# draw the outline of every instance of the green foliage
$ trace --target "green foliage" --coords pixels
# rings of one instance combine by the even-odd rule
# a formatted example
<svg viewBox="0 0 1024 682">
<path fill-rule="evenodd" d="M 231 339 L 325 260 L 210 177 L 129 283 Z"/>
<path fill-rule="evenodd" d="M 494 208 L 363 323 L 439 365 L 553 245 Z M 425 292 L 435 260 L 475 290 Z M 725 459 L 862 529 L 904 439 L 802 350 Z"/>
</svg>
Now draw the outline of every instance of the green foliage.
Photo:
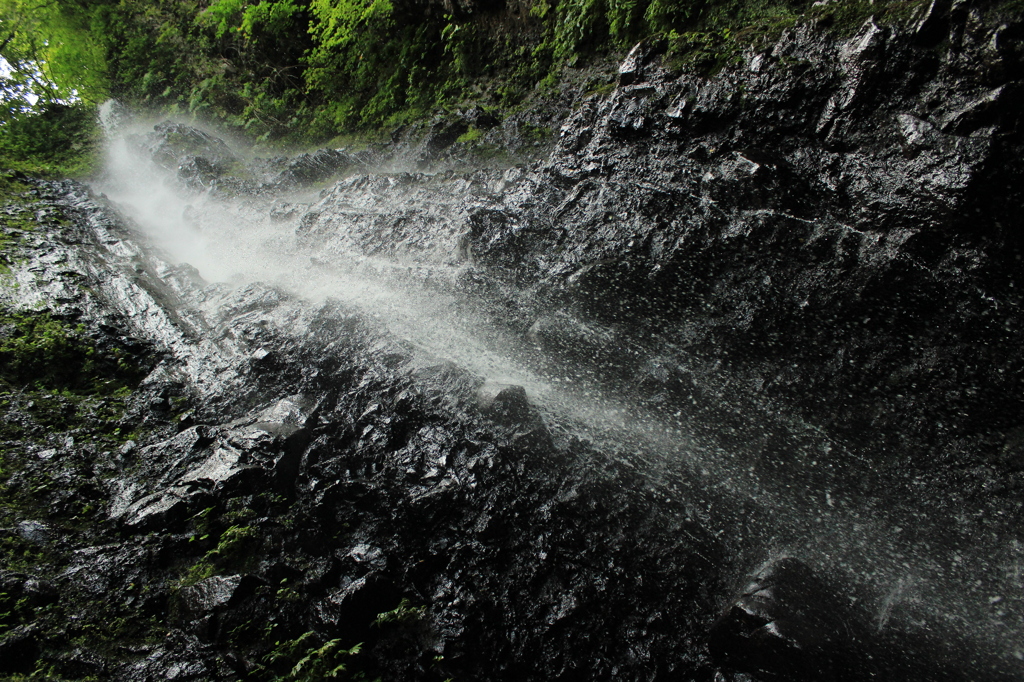
<svg viewBox="0 0 1024 682">
<path fill-rule="evenodd" d="M 482 104 L 509 110 L 558 81 L 562 65 L 587 59 L 591 54 L 625 50 L 641 38 L 667 38 L 673 61 L 709 72 L 729 62 L 751 44 L 764 45 L 795 22 L 813 18 L 841 33 L 851 30 L 869 14 L 880 20 L 902 21 L 923 4 L 923 0 L 854 0 L 812 7 L 812 0 L 534 0 L 528 16 L 514 19 L 502 12 L 482 9 L 469 16 L 416 10 L 392 0 L 93 0 L 0 0 L 0 25 L 8 29 L 8 43 L 0 33 L 0 51 L 15 67 L 0 85 L 8 121 L 30 110 L 42 114 L 29 125 L 0 132 L 0 157 L 33 159 L 55 151 L 84 149 L 83 136 L 53 144 L 49 150 L 32 149 L 27 140 L 58 140 L 46 130 L 51 105 L 77 98 L 92 102 L 108 92 L 129 102 L 214 120 L 264 141 L 321 142 L 349 133 L 370 134 L 450 108 Z M 992 4 L 992 8 L 1015 8 L 1022 0 Z M 71 161 L 60 158 L 45 163 L 64 169 Z"/>
<path fill-rule="evenodd" d="M 393 27 L 393 6 L 390 0 L 312 0 L 310 10 L 316 21 L 310 26 L 310 31 L 315 37 L 317 45 L 316 50 L 321 52 L 341 51 L 358 41 L 360 34 Z"/>
<path fill-rule="evenodd" d="M 422 619 L 427 608 L 423 606 L 417 607 L 411 607 L 408 599 L 403 598 L 395 609 L 378 614 L 373 623 L 374 627 L 381 627 L 392 624 L 406 624 L 418 621 Z"/>
<path fill-rule="evenodd" d="M 240 31 L 242 18 L 246 7 L 245 0 L 217 0 L 198 16 L 198 21 L 213 27 L 215 36 L 219 38 L 232 31 Z"/>
<path fill-rule="evenodd" d="M 307 632 L 296 639 L 276 642 L 273 650 L 264 658 L 265 662 L 274 667 L 291 666 L 285 674 L 272 678 L 284 682 L 312 682 L 316 680 L 341 678 L 348 668 L 349 660 L 360 653 L 363 645 L 360 643 L 348 648 L 343 648 L 341 639 L 331 639 L 321 645 L 317 643 L 317 636 L 312 632 Z M 355 677 L 343 676 L 351 679 L 366 679 L 361 675 Z"/>
<path fill-rule="evenodd" d="M 316 133 L 333 136 L 342 131 L 392 125 L 423 116 L 448 96 L 460 92 L 463 79 L 459 70 L 468 68 L 467 45 L 473 33 L 453 24 L 434 20 L 401 24 L 394 19 L 391 3 L 386 0 L 348 0 L 334 4 L 321 0 L 314 0 L 311 9 L 313 16 L 310 29 L 315 45 L 307 60 L 306 81 L 309 90 L 325 99 L 315 118 Z"/>
<path fill-rule="evenodd" d="M 552 140 L 554 136 L 554 132 L 549 128 L 542 126 L 533 125 L 528 123 L 523 123 L 519 125 L 519 131 L 524 139 L 535 142 L 548 142 Z"/>
<path fill-rule="evenodd" d="M 287 32 L 296 28 L 295 19 L 306 9 L 291 0 L 282 0 L 278 2 L 270 2 L 264 0 L 256 4 L 250 4 L 243 0 L 217 0 L 197 16 L 197 25 L 212 27 L 215 37 L 219 39 L 231 33 L 239 33 L 247 41 L 257 41 L 261 36 L 285 36 Z"/>
<path fill-rule="evenodd" d="M 609 32 L 608 11 L 603 0 L 560 0 L 556 10 L 557 20 L 554 27 L 554 54 L 556 59 L 564 60 L 582 51 L 588 51 L 604 41 Z"/>
<path fill-rule="evenodd" d="M 467 131 L 458 137 L 456 141 L 459 143 L 470 144 L 477 142 L 483 137 L 484 133 L 479 129 L 471 126 Z"/>
<path fill-rule="evenodd" d="M 12 118 L 0 127 L 0 166 L 39 175 L 83 176 L 92 172 L 98 164 L 100 135 L 94 109 L 84 104 L 66 105 L 58 103 L 49 103 Z"/>
<path fill-rule="evenodd" d="M 682 3 L 671 0 L 651 0 L 644 13 L 643 20 L 652 32 L 661 33 L 684 29 L 696 17 L 700 14 L 702 3 L 697 2 L 691 3 Z"/>
<path fill-rule="evenodd" d="M 793 0 L 789 2 L 727 0 L 722 2 L 708 4 L 699 15 L 695 14 L 690 16 L 697 19 L 690 30 L 668 29 L 663 35 L 667 38 L 669 65 L 676 68 L 689 67 L 704 73 L 712 73 L 731 62 L 740 61 L 744 50 L 751 46 L 761 49 L 778 39 L 784 29 L 796 24 L 809 3 Z"/>
<path fill-rule="evenodd" d="M 122 349 L 115 348 L 104 352 L 95 347 L 89 339 L 83 326 L 72 327 L 44 312 L 0 312 L 0 380 L 12 386 L 31 386 L 39 390 L 59 390 L 83 394 L 112 394 L 138 381 L 141 371 Z"/>
<path fill-rule="evenodd" d="M 7 68 L 0 69 L 0 165 L 38 173 L 78 175 L 90 172 L 94 158 L 96 129 L 92 105 L 106 98 L 107 88 L 106 62 L 101 42 L 91 31 L 89 15 L 74 4 L 42 0 L 0 0 L 0 56 Z"/>
<path fill-rule="evenodd" d="M 90 29 L 89 16 L 72 3 L 41 0 L 0 0 L 0 54 L 9 66 L 9 72 L 0 77 L 0 120 L 7 121 L 16 115 L 34 108 L 60 102 L 67 103 L 77 100 L 95 103 L 107 97 L 106 63 L 101 43 Z"/>
<path fill-rule="evenodd" d="M 183 587 L 193 585 L 204 579 L 229 571 L 242 570 L 247 567 L 253 556 L 251 551 L 259 539 L 256 527 L 233 525 L 224 530 L 219 539 L 217 546 L 209 551 L 197 562 L 189 567 L 179 581 L 179 585 Z M 205 517 L 211 510 L 207 510 L 200 514 Z M 198 514 L 196 518 L 202 518 Z"/>
</svg>

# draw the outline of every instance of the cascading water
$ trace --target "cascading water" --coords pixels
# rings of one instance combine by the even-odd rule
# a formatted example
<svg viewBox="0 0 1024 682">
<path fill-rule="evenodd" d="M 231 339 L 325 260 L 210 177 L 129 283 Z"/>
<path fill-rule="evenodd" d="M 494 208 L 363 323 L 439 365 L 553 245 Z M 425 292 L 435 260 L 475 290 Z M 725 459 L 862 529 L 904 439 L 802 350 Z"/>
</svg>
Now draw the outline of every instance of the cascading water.
<svg viewBox="0 0 1024 682">
<path fill-rule="evenodd" d="M 737 439 L 734 427 L 700 420 L 735 409 L 726 396 L 714 410 L 691 409 L 677 400 L 659 403 L 603 365 L 610 356 L 645 353 L 643 341 L 620 332 L 603 358 L 576 363 L 544 353 L 518 322 L 500 320 L 500 307 L 459 285 L 469 265 L 453 255 L 459 250 L 460 212 L 465 204 L 498 204 L 507 190 L 502 171 L 475 173 L 490 185 L 483 200 L 464 176 L 407 176 L 394 169 L 347 179 L 317 194 L 297 189 L 238 194 L 195 187 L 187 189 L 128 140 L 140 130 L 111 140 L 107 174 L 94 188 L 106 194 L 172 260 L 192 264 L 206 280 L 234 287 L 261 281 L 314 304 L 330 298 L 362 312 L 423 357 L 450 361 L 489 381 L 523 386 L 557 438 L 581 437 L 643 475 L 651 506 L 682 500 L 689 515 L 733 550 L 736 577 L 770 557 L 796 556 L 850 588 L 877 632 L 913 638 L 926 631 L 939 640 L 955 636 L 958 646 L 970 647 L 952 657 L 975 679 L 1009 679 L 1020 673 L 1024 650 L 1024 546 L 997 513 L 983 505 L 947 504 L 948 518 L 932 516 L 933 505 L 896 497 L 894 490 L 866 490 L 844 477 L 867 473 L 863 465 L 849 466 L 858 454 L 842 442 L 791 419 L 782 423 L 802 448 L 789 469 L 767 470 L 759 463 L 760 448 L 737 442 L 755 433 L 781 428 L 758 414 L 737 415 L 747 425 Z M 439 249 L 360 249 L 354 234 L 344 249 L 345 234 L 327 243 L 306 228 L 314 220 L 336 219 L 338 228 L 404 211 L 403 193 L 395 191 L 396 201 L 369 197 L 367 186 L 382 182 L 414 184 L 420 215 L 399 216 L 398 222 L 423 221 L 430 209 L 448 217 L 437 224 Z M 530 292 L 513 291 L 511 295 L 529 309 Z M 283 204 L 292 210 L 286 217 L 274 216 Z M 957 538 L 948 532 L 955 517 Z"/>
</svg>

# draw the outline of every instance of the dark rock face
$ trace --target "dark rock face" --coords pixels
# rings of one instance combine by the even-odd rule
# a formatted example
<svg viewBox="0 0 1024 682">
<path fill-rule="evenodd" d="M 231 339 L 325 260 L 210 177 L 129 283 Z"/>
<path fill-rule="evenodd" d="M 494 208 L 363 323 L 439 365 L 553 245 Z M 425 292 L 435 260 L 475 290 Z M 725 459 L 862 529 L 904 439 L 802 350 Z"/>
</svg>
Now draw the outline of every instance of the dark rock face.
<svg viewBox="0 0 1024 682">
<path fill-rule="evenodd" d="M 950 40 L 948 49 L 919 48 L 902 31 L 868 22 L 846 43 L 829 43 L 807 28 L 788 30 L 772 51 L 745 54 L 744 63 L 711 77 L 674 74 L 642 59 L 643 45 L 623 65 L 626 82 L 605 101 L 590 101 L 564 125 L 558 149 L 522 194 L 508 193 L 505 208 L 474 211 L 467 250 L 479 262 L 510 269 L 521 279 L 537 282 L 570 316 L 642 326 L 653 354 L 684 344 L 688 358 L 704 357 L 727 365 L 738 383 L 759 386 L 760 400 L 778 402 L 881 459 L 896 447 L 908 457 L 938 449 L 949 459 L 962 440 L 980 437 L 997 444 L 1019 421 L 1018 327 L 1013 309 L 1016 300 L 1019 206 L 1021 124 L 1016 81 L 1020 52 L 996 38 L 1014 29 L 981 23 L 973 10 L 941 19 Z M 920 31 L 935 31 L 941 22 L 927 14 Z M 795 365 L 801 368 L 799 382 L 786 374 Z"/>
<path fill-rule="evenodd" d="M 111 598 L 125 618 L 154 618 L 163 634 L 158 642 L 135 645 L 127 661 L 100 658 L 98 674 L 116 679 L 231 679 L 268 677 L 267 656 L 282 674 L 335 639 L 347 648 L 364 641 L 375 652 L 349 662 L 390 678 L 441 679 L 453 675 L 515 679 L 576 675 L 580 650 L 601 651 L 583 674 L 609 678 L 632 669 L 658 674 L 702 675 L 709 665 L 698 644 L 703 626 L 695 612 L 710 613 L 718 544 L 689 516 L 682 499 L 654 513 L 647 509 L 644 475 L 606 460 L 587 442 L 562 436 L 557 444 L 521 387 L 490 385 L 453 363 L 417 358 L 359 313 L 331 301 L 316 305 L 256 284 L 238 290 L 202 284 L 146 254 L 126 248 L 133 236 L 72 184 L 57 188 L 79 219 L 71 229 L 81 253 L 95 254 L 88 267 L 76 263 L 90 283 L 71 304 L 86 312 L 147 305 L 148 314 L 122 317 L 119 324 L 167 349 L 124 417 L 153 429 L 115 451 L 94 452 L 105 516 L 84 537 L 51 535 L 60 569 L 53 580 L 67 609 Z M 89 667 L 51 638 L 24 655 L 31 668 L 40 656 L 64 674 Z M 676 596 L 653 612 L 635 608 L 639 575 L 646 594 Z M 150 297 L 168 300 L 178 301 L 171 324 Z M 61 462 L 35 458 L 29 469 L 60 470 Z M 584 519 L 614 516 L 611 533 Z M 273 349 L 274 363 L 256 357 L 258 349 Z M 182 331 L 232 329 L 231 336 Z M 38 252 L 52 255 L 63 247 L 51 243 Z M 647 652 L 636 657 L 640 631 Z"/>
<path fill-rule="evenodd" d="M 360 162 L 341 150 L 329 149 L 320 149 L 313 153 L 300 155 L 291 160 L 274 181 L 276 185 L 286 188 L 307 185 L 319 182 L 350 168 L 361 166 Z"/>
<path fill-rule="evenodd" d="M 158 165 L 176 172 L 179 179 L 187 186 L 194 188 L 208 187 L 212 182 L 222 176 L 229 167 L 238 163 L 239 159 L 223 141 L 205 132 L 183 124 L 165 122 L 156 126 L 153 132 L 134 140 L 135 144 L 146 151 Z"/>
<path fill-rule="evenodd" d="M 851 610 L 832 595 L 807 566 L 795 559 L 785 557 L 766 566 L 744 590 L 742 594 L 712 626 L 709 636 L 709 649 L 712 656 L 727 666 L 755 675 L 780 676 L 804 680 L 844 680 L 856 666 L 853 646 L 865 640 L 855 632 L 856 623 L 850 621 Z"/>
<path fill-rule="evenodd" d="M 497 125 L 477 112 L 435 126 L 427 137 L 386 161 L 422 172 L 368 173 L 372 159 L 325 149 L 296 159 L 251 162 L 244 180 L 229 175 L 238 158 L 208 134 L 169 124 L 148 137 L 153 156 L 191 190 L 228 203 L 237 194 L 276 231 L 268 249 L 296 269 L 284 286 L 207 284 L 188 266 L 168 264 L 113 208 L 72 182 L 40 186 L 69 223 L 25 242 L 12 301 L 44 301 L 100 338 L 131 338 L 156 351 L 108 436 L 82 444 L 86 428 L 59 442 L 22 396 L 10 396 L 11 421 L 45 441 L 7 441 L 4 457 L 17 461 L 4 486 L 39 497 L 0 538 L 35 563 L 0 573 L 1 644 L 12 673 L 53 665 L 56 674 L 124 679 L 271 679 L 306 665 L 310 680 L 339 665 L 383 679 L 607 680 L 1011 680 L 1023 672 L 1006 632 L 1019 633 L 1021 541 L 1020 228 L 1020 24 L 981 14 L 968 3 L 934 2 L 902 28 L 868 22 L 844 41 L 807 26 L 788 29 L 775 45 L 711 74 L 669 70 L 661 43 L 639 44 L 621 65 L 618 88 L 606 98 L 592 97 L 566 119 L 555 152 L 542 164 L 493 170 L 430 172 L 430 165 L 469 128 Z M 97 614 L 119 624 L 117 655 L 80 648 Z M 730 586 L 781 546 L 790 557 L 768 563 L 736 597 Z M 219 219 L 195 210 L 196 229 L 215 240 Z M 354 173 L 312 197 L 301 189 L 338 173 Z M 36 630 L 59 607 L 65 624 Z M 354 280 L 371 294 L 346 293 Z"/>
</svg>

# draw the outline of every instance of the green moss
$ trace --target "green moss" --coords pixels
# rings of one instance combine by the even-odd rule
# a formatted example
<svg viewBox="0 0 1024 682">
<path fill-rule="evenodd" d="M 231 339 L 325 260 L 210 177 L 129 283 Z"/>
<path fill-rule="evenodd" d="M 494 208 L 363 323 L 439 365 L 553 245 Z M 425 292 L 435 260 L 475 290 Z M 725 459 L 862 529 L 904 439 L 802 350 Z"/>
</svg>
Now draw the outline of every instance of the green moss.
<svg viewBox="0 0 1024 682">
<path fill-rule="evenodd" d="M 614 91 L 616 87 L 616 83 L 612 81 L 610 82 L 599 82 L 590 85 L 585 94 L 584 97 L 597 96 L 602 97 L 606 97 Z"/>
<path fill-rule="evenodd" d="M 551 141 L 554 137 L 554 133 L 551 128 L 535 125 L 528 123 L 521 123 L 518 128 L 520 134 L 525 140 L 542 143 Z"/>
<path fill-rule="evenodd" d="M 464 144 L 471 144 L 480 140 L 484 136 L 484 132 L 474 127 L 470 127 L 468 130 L 457 138 L 456 142 Z"/>
<path fill-rule="evenodd" d="M 111 395 L 136 384 L 143 374 L 142 369 L 126 350 L 116 347 L 102 350 L 95 346 L 82 325 L 72 326 L 51 316 L 48 312 L 20 312 L 0 311 L 0 380 L 10 386 L 31 386 L 38 390 L 54 390 L 86 395 Z"/>
<path fill-rule="evenodd" d="M 35 572 L 40 564 L 45 563 L 49 558 L 48 554 L 41 547 L 15 535 L 0 537 L 0 565 L 11 571 Z"/>
<path fill-rule="evenodd" d="M 475 158 L 497 164 L 507 163 L 511 161 L 511 156 L 508 151 L 504 146 L 493 144 L 477 144 L 472 149 L 472 153 Z"/>
<path fill-rule="evenodd" d="M 216 547 L 207 552 L 201 559 L 187 568 L 178 582 L 178 587 L 187 587 L 213 576 L 231 572 L 241 572 L 247 569 L 252 562 L 254 554 L 253 550 L 258 541 L 258 533 L 255 527 L 233 525 L 224 530 L 219 539 Z"/>
<path fill-rule="evenodd" d="M 389 611 L 379 613 L 371 625 L 378 627 L 382 627 L 387 625 L 400 623 L 407 624 L 421 620 L 425 614 L 426 610 L 425 606 L 413 607 L 408 599 L 403 598 L 400 602 L 397 607 Z"/>
<path fill-rule="evenodd" d="M 369 679 L 364 675 L 352 670 L 352 659 L 360 653 L 363 647 L 362 643 L 343 648 L 341 639 L 334 639 L 324 642 L 311 630 L 295 639 L 276 642 L 274 648 L 264 658 L 264 662 L 273 669 L 281 670 L 285 674 L 271 677 L 275 680 L 301 682 L 346 677 L 352 679 Z M 264 669 L 265 674 L 271 671 Z"/>
<path fill-rule="evenodd" d="M 0 171 L 0 203 L 6 205 L 12 203 L 25 203 L 25 199 L 24 194 L 33 188 L 27 183 L 27 177 L 20 171 L 11 169 Z"/>
</svg>

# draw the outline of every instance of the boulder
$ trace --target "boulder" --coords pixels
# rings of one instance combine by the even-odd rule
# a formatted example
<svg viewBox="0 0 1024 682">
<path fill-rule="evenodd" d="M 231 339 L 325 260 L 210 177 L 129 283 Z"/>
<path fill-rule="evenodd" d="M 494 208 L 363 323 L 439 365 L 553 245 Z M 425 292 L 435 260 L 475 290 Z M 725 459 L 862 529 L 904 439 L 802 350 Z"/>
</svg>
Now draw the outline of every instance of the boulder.
<svg viewBox="0 0 1024 682">
<path fill-rule="evenodd" d="M 477 392 L 477 403 L 482 413 L 500 424 L 507 425 L 523 424 L 536 419 L 536 415 L 530 403 L 525 390 L 522 386 L 491 381 L 486 381 Z"/>
<path fill-rule="evenodd" d="M 469 130 L 470 122 L 464 118 L 452 118 L 441 117 L 434 120 L 430 125 L 426 134 L 419 145 L 417 162 L 419 166 L 424 167 L 439 158 L 442 153 L 457 141 L 459 137 Z"/>
<path fill-rule="evenodd" d="M 190 508 L 191 491 L 184 487 L 176 487 L 146 495 L 134 502 L 113 518 L 120 521 L 125 527 L 140 531 L 151 529 L 157 529 L 178 527 L 185 519 Z"/>
<path fill-rule="evenodd" d="M 52 537 L 52 529 L 44 522 L 33 520 L 22 520 L 16 526 L 16 533 L 23 539 L 33 544 L 43 546 L 50 544 Z"/>
<path fill-rule="evenodd" d="M 252 593 L 261 582 L 252 576 L 232 575 L 230 576 L 213 576 L 200 581 L 194 585 L 182 589 L 179 595 L 182 618 L 188 620 L 194 620 L 234 605 Z"/>
<path fill-rule="evenodd" d="M 201 189 L 210 186 L 212 182 L 223 175 L 224 169 L 205 157 L 197 156 L 188 156 L 183 159 L 177 169 L 177 178 L 186 186 L 193 189 Z"/>
<path fill-rule="evenodd" d="M 338 149 L 321 149 L 314 152 L 301 154 L 288 162 L 283 170 L 271 181 L 271 185 L 287 188 L 305 186 L 324 181 L 337 174 L 353 168 L 361 168 L 361 163 L 342 150 Z"/>
<path fill-rule="evenodd" d="M 183 164 L 188 165 L 190 161 L 202 158 L 195 165 L 195 170 L 205 169 L 218 172 L 240 160 L 224 141 L 199 129 L 183 124 L 166 121 L 155 125 L 153 130 L 138 141 L 148 151 L 155 162 L 167 169 L 176 172 Z"/>
<path fill-rule="evenodd" d="M 843 605 L 807 565 L 795 558 L 787 557 L 771 562 L 760 570 L 711 628 L 708 645 L 712 657 L 722 665 L 753 675 L 820 682 L 841 679 L 842 662 L 856 643 L 851 639 L 854 630 L 852 609 Z"/>
</svg>

